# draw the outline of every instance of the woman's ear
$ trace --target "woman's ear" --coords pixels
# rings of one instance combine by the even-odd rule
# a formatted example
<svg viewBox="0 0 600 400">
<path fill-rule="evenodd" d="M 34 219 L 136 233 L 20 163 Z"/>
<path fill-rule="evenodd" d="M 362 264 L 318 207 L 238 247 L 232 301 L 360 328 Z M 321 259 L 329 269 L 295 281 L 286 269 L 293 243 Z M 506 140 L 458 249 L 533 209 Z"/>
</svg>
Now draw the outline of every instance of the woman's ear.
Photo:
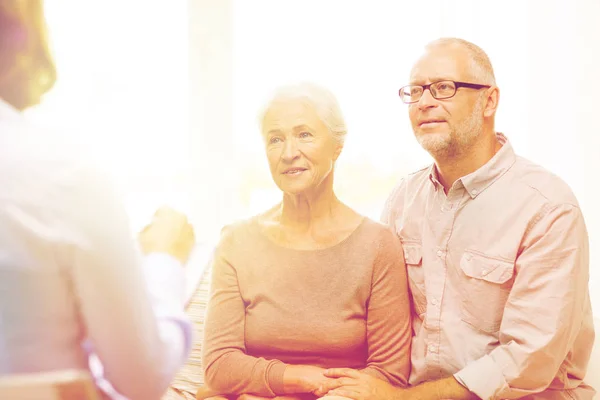
<svg viewBox="0 0 600 400">
<path fill-rule="evenodd" d="M 334 153 L 333 161 L 336 162 L 339 157 L 342 151 L 343 147 L 343 145 L 341 144 L 336 144 L 336 147 Z"/>
</svg>

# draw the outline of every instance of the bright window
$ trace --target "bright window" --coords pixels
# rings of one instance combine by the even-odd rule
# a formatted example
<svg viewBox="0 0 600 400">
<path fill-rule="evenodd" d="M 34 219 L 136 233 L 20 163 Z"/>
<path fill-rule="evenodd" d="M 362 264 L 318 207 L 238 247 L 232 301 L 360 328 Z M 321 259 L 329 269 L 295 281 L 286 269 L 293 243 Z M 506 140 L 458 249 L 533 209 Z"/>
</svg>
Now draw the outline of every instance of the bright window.
<svg viewBox="0 0 600 400">
<path fill-rule="evenodd" d="M 127 195 L 126 200 L 134 229 L 140 227 L 159 204 L 167 202 L 188 207 L 185 193 L 188 176 L 188 156 L 187 152 L 188 124 L 188 21 L 187 4 L 183 1 L 164 2 L 150 1 L 142 3 L 135 1 L 105 0 L 100 2 L 88 0 L 45 0 L 45 7 L 58 73 L 57 83 L 40 106 L 28 111 L 32 116 L 54 127 L 84 138 L 117 176 Z"/>
</svg>

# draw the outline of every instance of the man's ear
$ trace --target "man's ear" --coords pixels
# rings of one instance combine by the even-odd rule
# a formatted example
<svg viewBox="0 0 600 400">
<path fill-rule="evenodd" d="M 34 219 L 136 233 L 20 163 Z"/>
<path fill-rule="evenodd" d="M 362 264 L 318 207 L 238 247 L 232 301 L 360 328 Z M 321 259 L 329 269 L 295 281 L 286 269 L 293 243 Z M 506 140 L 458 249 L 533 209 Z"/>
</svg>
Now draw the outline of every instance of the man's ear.
<svg viewBox="0 0 600 400">
<path fill-rule="evenodd" d="M 492 117 L 495 115 L 499 102 L 499 89 L 497 86 L 493 86 L 488 89 L 484 111 L 484 117 Z"/>
</svg>

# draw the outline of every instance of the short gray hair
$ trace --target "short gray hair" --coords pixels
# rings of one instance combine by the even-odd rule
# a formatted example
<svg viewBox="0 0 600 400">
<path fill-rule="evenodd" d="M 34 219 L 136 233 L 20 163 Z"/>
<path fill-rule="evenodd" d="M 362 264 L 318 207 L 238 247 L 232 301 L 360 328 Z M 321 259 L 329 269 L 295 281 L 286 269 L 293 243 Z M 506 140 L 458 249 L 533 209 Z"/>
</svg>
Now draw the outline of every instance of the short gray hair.
<svg viewBox="0 0 600 400">
<path fill-rule="evenodd" d="M 479 83 L 496 86 L 495 76 L 491 62 L 488 56 L 483 49 L 471 42 L 460 38 L 447 37 L 434 40 L 426 45 L 426 49 L 430 49 L 435 47 L 452 46 L 456 46 L 465 50 L 469 55 L 471 62 L 471 71 Z"/>
<path fill-rule="evenodd" d="M 261 131 L 263 130 L 264 118 L 269 109 L 275 104 L 279 102 L 291 100 L 301 100 L 314 107 L 319 118 L 329 130 L 333 137 L 340 145 L 344 144 L 347 131 L 347 127 L 336 97 L 327 88 L 308 82 L 302 82 L 300 83 L 283 86 L 276 89 L 274 94 L 260 113 L 259 120 Z"/>
</svg>

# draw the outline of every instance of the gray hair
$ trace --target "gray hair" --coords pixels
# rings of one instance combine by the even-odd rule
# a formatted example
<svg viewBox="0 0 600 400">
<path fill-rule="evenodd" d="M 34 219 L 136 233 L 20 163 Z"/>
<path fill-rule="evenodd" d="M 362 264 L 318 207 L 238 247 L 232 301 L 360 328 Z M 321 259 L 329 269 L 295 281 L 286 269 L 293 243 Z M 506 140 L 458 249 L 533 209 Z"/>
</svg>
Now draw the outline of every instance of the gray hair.
<svg viewBox="0 0 600 400">
<path fill-rule="evenodd" d="M 264 118 L 269 109 L 275 104 L 281 102 L 291 100 L 300 100 L 314 107 L 319 118 L 329 130 L 333 137 L 340 145 L 344 144 L 347 131 L 347 127 L 337 100 L 335 96 L 327 89 L 313 83 L 303 82 L 301 83 L 283 86 L 278 88 L 267 104 L 259 114 L 259 120 L 261 131 L 263 130 Z"/>
<path fill-rule="evenodd" d="M 471 65 L 470 71 L 478 81 L 477 83 L 479 83 L 496 86 L 495 76 L 491 62 L 488 56 L 483 49 L 473 43 L 463 39 L 450 37 L 448 38 L 441 38 L 431 42 L 426 45 L 426 49 L 447 46 L 456 46 L 466 51 L 470 57 Z"/>
</svg>

